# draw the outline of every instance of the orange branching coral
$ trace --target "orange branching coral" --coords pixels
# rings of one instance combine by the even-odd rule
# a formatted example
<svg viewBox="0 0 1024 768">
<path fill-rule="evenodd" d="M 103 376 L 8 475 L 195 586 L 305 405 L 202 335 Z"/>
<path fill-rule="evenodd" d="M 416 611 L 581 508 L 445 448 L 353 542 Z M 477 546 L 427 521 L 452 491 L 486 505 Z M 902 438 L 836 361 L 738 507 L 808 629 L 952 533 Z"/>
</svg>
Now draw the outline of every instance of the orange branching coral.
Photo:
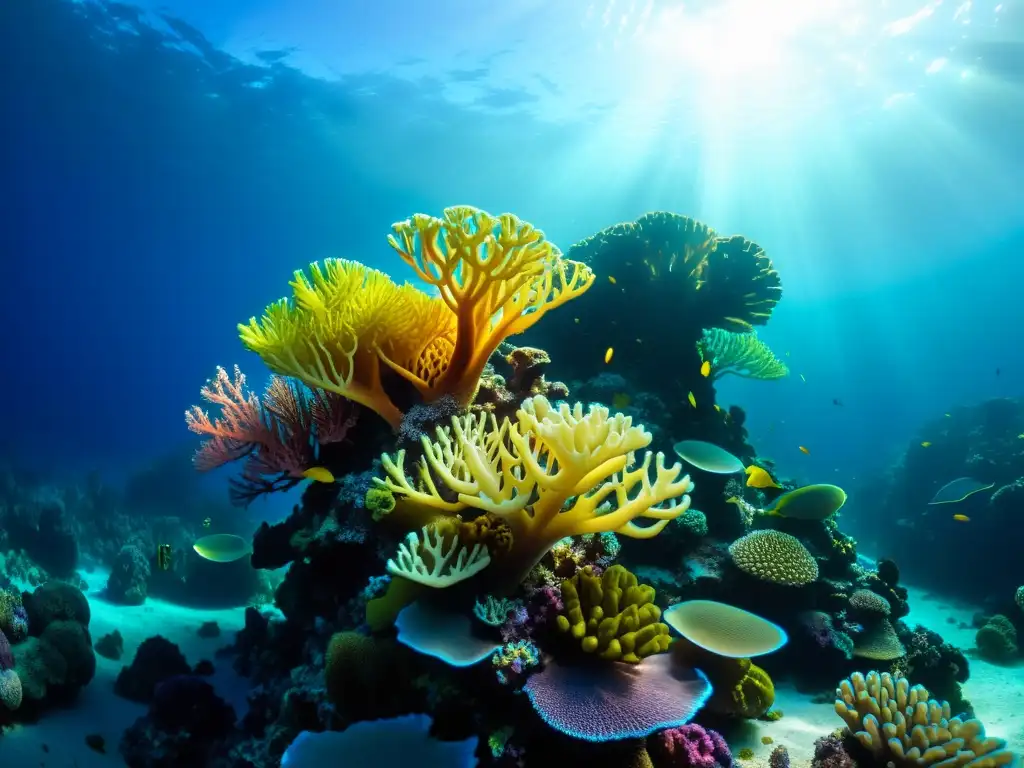
<svg viewBox="0 0 1024 768">
<path fill-rule="evenodd" d="M 443 219 L 419 214 L 395 225 L 389 243 L 421 279 L 437 288 L 441 298 L 458 320 L 456 342 L 444 373 L 432 382 L 392 358 L 386 361 L 417 386 L 428 402 L 450 393 L 465 404 L 471 401 L 481 374 L 490 356 L 507 336 L 524 332 L 550 311 L 588 290 L 595 277 L 586 265 L 564 259 L 558 249 L 546 239 L 542 231 L 510 214 L 495 216 L 465 205 L 445 209 Z"/>
<path fill-rule="evenodd" d="M 487 358 L 507 336 L 525 331 L 550 310 L 583 293 L 594 280 L 587 266 L 565 259 L 540 231 L 508 214 L 496 217 L 471 207 L 446 208 L 443 219 L 420 215 L 394 225 L 390 243 L 421 278 L 438 289 L 439 296 L 431 296 L 408 284 L 398 286 L 386 274 L 352 261 L 332 259 L 310 265 L 309 276 L 299 270 L 291 284 L 294 296 L 269 305 L 262 318 L 238 327 L 244 346 L 260 355 L 273 371 L 300 379 L 308 385 L 345 396 L 377 412 L 396 428 L 403 415 L 386 391 L 381 377 L 382 363 L 413 384 L 428 403 L 451 394 L 464 406 L 472 401 Z"/>
<path fill-rule="evenodd" d="M 205 439 L 194 455 L 194 464 L 199 471 L 208 471 L 240 459 L 245 459 L 243 475 L 231 481 L 231 497 L 238 505 L 246 505 L 261 494 L 292 487 L 304 478 L 304 472 L 314 466 L 318 458 L 318 446 L 342 441 L 356 421 L 356 413 L 352 403 L 333 393 L 318 391 L 307 394 L 301 384 L 274 375 L 262 399 L 246 387 L 244 374 L 235 365 L 233 377 L 222 367 L 218 367 L 216 376 L 201 389 L 202 399 L 221 410 L 213 419 L 199 406 L 194 406 L 185 413 L 187 428 Z"/>
</svg>

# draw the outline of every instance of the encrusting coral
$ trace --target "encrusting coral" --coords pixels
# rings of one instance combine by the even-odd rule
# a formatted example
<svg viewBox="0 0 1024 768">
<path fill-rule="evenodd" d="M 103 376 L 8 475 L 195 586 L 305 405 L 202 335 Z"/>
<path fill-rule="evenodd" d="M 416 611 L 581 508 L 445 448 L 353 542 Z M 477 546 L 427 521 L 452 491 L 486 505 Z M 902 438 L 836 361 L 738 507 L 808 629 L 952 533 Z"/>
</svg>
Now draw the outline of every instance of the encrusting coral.
<svg viewBox="0 0 1024 768">
<path fill-rule="evenodd" d="M 711 363 L 710 377 L 714 380 L 728 374 L 746 378 L 768 380 L 784 378 L 789 374 L 788 367 L 774 355 L 769 347 L 752 332 L 738 333 L 716 328 L 704 330 L 698 348 L 702 360 Z"/>
<path fill-rule="evenodd" d="M 495 216 L 468 206 L 447 207 L 441 218 L 418 214 L 394 225 L 388 241 L 419 278 L 439 291 L 434 297 L 409 284 L 398 286 L 386 274 L 352 261 L 332 259 L 310 265 L 310 276 L 298 270 L 292 283 L 293 300 L 282 299 L 267 308 L 261 320 L 238 326 L 244 346 L 260 355 L 272 371 L 297 378 L 309 386 L 340 394 L 377 412 L 397 430 L 403 414 L 383 386 L 382 371 L 389 369 L 412 384 L 427 403 L 451 394 L 463 405 L 471 403 L 486 361 L 507 336 L 524 332 L 550 311 L 588 290 L 595 277 L 587 266 L 564 258 L 539 230 L 510 214 Z"/>
<path fill-rule="evenodd" d="M 613 565 L 598 576 L 589 565 L 561 585 L 564 610 L 555 618 L 558 630 L 578 640 L 583 651 L 609 660 L 639 663 L 644 657 L 667 650 L 671 641 L 669 627 L 660 621 L 661 611 L 654 603 L 655 590 L 647 585 L 640 585 L 635 575 L 620 565 Z"/>
<path fill-rule="evenodd" d="M 929 690 L 919 685 L 913 686 L 904 678 L 895 678 L 888 673 L 870 672 L 866 674 L 856 673 L 841 682 L 836 691 L 835 709 L 859 744 L 881 762 L 891 762 L 898 766 L 941 766 L 945 768 L 993 768 L 1014 763 L 1015 757 L 1004 740 L 986 736 L 983 724 L 977 719 L 965 720 L 952 716 L 949 703 L 929 699 Z"/>
<path fill-rule="evenodd" d="M 375 481 L 396 495 L 453 516 L 471 508 L 493 514 L 507 523 L 512 533 L 512 551 L 503 563 L 518 584 L 547 551 L 562 537 L 611 531 L 635 538 L 652 538 L 689 507 L 690 482 L 679 463 L 666 467 L 663 455 L 647 452 L 637 466 L 633 454 L 649 445 L 652 435 L 623 414 L 610 414 L 608 409 L 594 404 L 584 413 L 582 404 L 554 406 L 541 395 L 523 401 L 514 421 L 506 418 L 499 423 L 491 414 L 470 414 L 453 418 L 450 426 L 437 429 L 436 440 L 422 439 L 424 458 L 411 479 L 406 474 L 404 451 L 381 458 L 387 477 Z M 640 517 L 655 521 L 644 527 L 634 521 Z M 653 481 L 649 474 L 652 458 L 656 461 Z"/>
</svg>

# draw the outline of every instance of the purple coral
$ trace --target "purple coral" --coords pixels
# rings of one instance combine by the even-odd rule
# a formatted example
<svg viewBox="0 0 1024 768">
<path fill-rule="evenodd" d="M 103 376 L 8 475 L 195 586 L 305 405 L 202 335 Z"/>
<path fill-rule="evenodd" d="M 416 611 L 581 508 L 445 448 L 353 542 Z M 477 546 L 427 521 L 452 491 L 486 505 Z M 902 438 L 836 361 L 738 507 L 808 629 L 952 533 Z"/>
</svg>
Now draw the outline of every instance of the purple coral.
<svg viewBox="0 0 1024 768">
<path fill-rule="evenodd" d="M 790 768 L 790 757 L 786 746 L 779 744 L 772 751 L 769 758 L 769 764 L 770 768 Z"/>
<path fill-rule="evenodd" d="M 3 630 L 0 630 L 0 673 L 14 668 L 15 663 L 11 646 Z"/>
<path fill-rule="evenodd" d="M 678 768 L 729 768 L 733 763 L 732 755 L 723 737 L 716 731 L 691 723 L 668 729 L 654 736 L 649 743 L 649 749 L 660 757 L 658 764 Z"/>
<path fill-rule="evenodd" d="M 814 757 L 812 763 L 812 768 L 856 768 L 856 761 L 849 755 L 841 738 L 834 733 L 815 740 Z"/>
<path fill-rule="evenodd" d="M 535 710 L 550 727 L 571 737 L 594 742 L 601 742 L 632 738 L 643 738 L 659 730 L 684 725 L 702 708 L 711 692 L 711 685 L 705 676 L 697 670 L 674 666 L 670 654 L 659 654 L 645 659 L 639 665 L 614 662 L 571 666 L 552 661 L 541 671 L 530 676 L 523 688 Z"/>
</svg>

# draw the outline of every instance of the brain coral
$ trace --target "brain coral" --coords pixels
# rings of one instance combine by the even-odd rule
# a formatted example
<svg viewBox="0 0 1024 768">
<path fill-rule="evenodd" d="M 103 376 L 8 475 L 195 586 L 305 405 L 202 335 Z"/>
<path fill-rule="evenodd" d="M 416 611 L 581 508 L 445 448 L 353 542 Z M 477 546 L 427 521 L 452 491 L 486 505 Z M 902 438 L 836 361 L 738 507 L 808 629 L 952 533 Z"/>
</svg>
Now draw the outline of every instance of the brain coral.
<svg viewBox="0 0 1024 768">
<path fill-rule="evenodd" d="M 735 565 L 741 570 L 762 580 L 782 585 L 799 586 L 809 584 L 818 578 L 818 566 L 813 556 L 795 536 L 773 530 L 758 530 L 750 533 L 733 542 L 728 549 Z"/>
<path fill-rule="evenodd" d="M 891 605 L 885 598 L 867 589 L 860 589 L 855 591 L 850 595 L 849 602 L 850 607 L 863 614 L 871 614 L 888 616 L 891 612 Z"/>
</svg>

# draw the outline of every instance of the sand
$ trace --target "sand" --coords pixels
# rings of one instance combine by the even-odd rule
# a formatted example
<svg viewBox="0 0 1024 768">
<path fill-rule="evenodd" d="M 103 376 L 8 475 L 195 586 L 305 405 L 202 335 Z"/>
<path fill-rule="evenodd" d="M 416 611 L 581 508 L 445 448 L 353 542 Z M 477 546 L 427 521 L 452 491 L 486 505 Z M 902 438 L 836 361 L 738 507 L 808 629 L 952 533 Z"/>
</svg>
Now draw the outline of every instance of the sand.
<svg viewBox="0 0 1024 768">
<path fill-rule="evenodd" d="M 784 717 L 773 723 L 751 722 L 739 736 L 730 740 L 734 753 L 744 746 L 754 750 L 756 759 L 739 765 L 753 768 L 764 763 L 776 744 L 786 745 L 794 766 L 808 764 L 813 757 L 813 741 L 843 724 L 830 704 L 814 704 L 807 695 L 799 693 L 790 686 L 783 684 L 776 687 L 776 707 L 784 711 Z M 1007 739 L 1012 750 L 1024 753 L 1024 662 L 1012 667 L 997 666 L 969 656 L 971 677 L 964 687 L 965 695 L 973 704 L 976 714 L 985 724 L 988 735 Z M 905 620 L 912 624 L 921 624 L 939 633 L 947 641 L 963 649 L 973 649 L 975 629 L 959 629 L 960 621 L 969 626 L 975 608 L 936 597 L 920 589 L 908 587 L 911 614 Z M 774 741 L 769 745 L 762 745 L 761 740 L 766 735 Z"/>
<path fill-rule="evenodd" d="M 191 665 L 202 659 L 212 659 L 218 671 L 212 680 L 220 693 L 234 705 L 239 715 L 244 714 L 247 682 L 235 675 L 226 661 L 214 659 L 215 650 L 231 641 L 233 634 L 243 625 L 243 609 L 197 610 L 150 599 L 141 607 L 126 607 L 109 604 L 100 596 L 105 574 L 84 575 L 90 586 L 88 593 L 92 608 L 91 630 L 94 640 L 117 627 L 125 639 L 125 652 L 122 661 L 116 662 L 99 657 L 96 676 L 72 710 L 49 712 L 39 724 L 20 727 L 0 738 L 0 763 L 5 768 L 108 768 L 122 764 L 116 750 L 123 730 L 145 712 L 145 707 L 122 699 L 113 693 L 114 680 L 122 665 L 130 662 L 141 640 L 158 632 L 179 645 Z M 784 684 L 777 686 L 776 706 L 784 711 L 784 717 L 775 723 L 749 722 L 730 741 L 734 752 L 745 746 L 755 750 L 755 759 L 740 763 L 741 768 L 759 768 L 777 743 L 787 746 L 794 767 L 810 764 L 814 740 L 841 725 L 830 704 L 814 704 L 809 697 Z M 1014 667 L 1000 667 L 971 658 L 971 677 L 964 690 L 991 735 L 1006 738 L 1014 750 L 1024 751 L 1024 663 Z M 963 648 L 973 648 L 974 630 L 958 628 L 957 622 L 969 623 L 974 609 L 934 597 L 919 589 L 910 588 L 911 622 L 922 624 L 940 633 L 947 640 Z M 85 735 L 99 732 L 106 740 L 108 755 L 98 755 L 84 746 Z M 204 621 L 216 621 L 223 631 L 221 638 L 200 639 L 195 632 Z M 764 735 L 774 740 L 770 746 L 760 743 Z"/>
<path fill-rule="evenodd" d="M 94 641 L 117 628 L 124 638 L 124 654 L 118 662 L 97 655 L 97 673 L 90 685 L 82 691 L 73 709 L 49 711 L 38 724 L 20 726 L 0 737 L 0 764 L 5 768 L 108 768 L 124 764 L 117 753 L 122 732 L 147 711 L 147 707 L 124 699 L 114 694 L 114 681 L 123 666 L 131 662 L 140 643 L 156 633 L 177 644 L 191 665 L 205 658 L 214 662 L 216 673 L 211 680 L 220 694 L 232 704 L 240 716 L 246 711 L 245 698 L 248 682 L 234 673 L 228 659 L 215 659 L 215 650 L 230 643 L 244 622 L 244 609 L 196 610 L 149 598 L 143 606 L 131 607 L 111 604 L 101 596 L 107 573 L 81 574 L 89 585 L 87 592 L 91 608 L 90 632 Z M 108 753 L 102 756 L 85 746 L 85 736 L 94 733 L 103 735 Z M 221 637 L 205 639 L 197 636 L 196 631 L 205 621 L 216 621 L 222 630 Z"/>
</svg>

